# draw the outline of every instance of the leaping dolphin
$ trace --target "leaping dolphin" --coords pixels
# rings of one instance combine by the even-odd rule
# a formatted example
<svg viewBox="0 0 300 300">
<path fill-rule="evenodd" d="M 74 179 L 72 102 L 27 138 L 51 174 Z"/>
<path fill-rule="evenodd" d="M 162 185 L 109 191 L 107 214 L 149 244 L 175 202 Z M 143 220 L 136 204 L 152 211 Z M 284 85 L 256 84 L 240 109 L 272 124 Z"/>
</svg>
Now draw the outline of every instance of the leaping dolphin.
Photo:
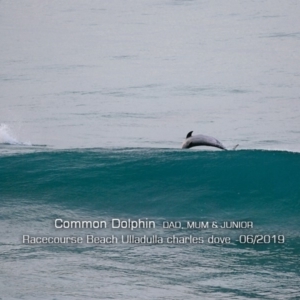
<svg viewBox="0 0 300 300">
<path fill-rule="evenodd" d="M 191 131 L 187 134 L 186 139 L 182 145 L 182 149 L 186 149 L 197 146 L 210 146 L 218 148 L 223 150 L 227 150 L 221 142 L 216 139 L 212 137 L 199 134 L 199 135 L 192 136 L 193 131 Z M 235 149 L 237 146 L 234 148 Z"/>
</svg>

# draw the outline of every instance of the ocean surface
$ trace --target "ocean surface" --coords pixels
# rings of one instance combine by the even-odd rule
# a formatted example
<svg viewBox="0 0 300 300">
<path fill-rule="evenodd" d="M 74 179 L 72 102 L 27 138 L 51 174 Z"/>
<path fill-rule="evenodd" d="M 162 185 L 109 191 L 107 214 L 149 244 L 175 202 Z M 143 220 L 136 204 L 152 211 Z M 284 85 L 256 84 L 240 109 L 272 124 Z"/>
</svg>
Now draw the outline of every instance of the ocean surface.
<svg viewBox="0 0 300 300">
<path fill-rule="evenodd" d="M 191 0 L 145 1 L 39 1 L 35 0 L 17 1 L 1 0 L 0 8 L 0 299 L 300 299 L 300 70 L 300 4 L 296 1 L 196 1 Z M 221 141 L 229 151 L 204 146 L 182 151 L 181 145 L 190 130 L 197 134 L 211 135 Z"/>
</svg>

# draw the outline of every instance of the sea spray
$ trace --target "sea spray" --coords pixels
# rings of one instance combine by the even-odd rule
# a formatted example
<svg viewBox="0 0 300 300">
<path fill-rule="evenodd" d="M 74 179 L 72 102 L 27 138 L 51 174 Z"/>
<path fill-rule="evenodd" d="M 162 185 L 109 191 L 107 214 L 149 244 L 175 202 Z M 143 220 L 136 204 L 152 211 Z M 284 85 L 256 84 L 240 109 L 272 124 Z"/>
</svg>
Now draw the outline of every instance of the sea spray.
<svg viewBox="0 0 300 300">
<path fill-rule="evenodd" d="M 32 145 L 30 141 L 22 142 L 17 139 L 11 129 L 7 124 L 3 123 L 1 124 L 0 125 L 0 144 L 19 145 L 30 146 Z"/>
<path fill-rule="evenodd" d="M 2 123 L 0 126 L 0 143 L 5 144 L 19 144 L 19 142 L 14 136 L 11 131 L 11 130 L 7 124 Z"/>
</svg>

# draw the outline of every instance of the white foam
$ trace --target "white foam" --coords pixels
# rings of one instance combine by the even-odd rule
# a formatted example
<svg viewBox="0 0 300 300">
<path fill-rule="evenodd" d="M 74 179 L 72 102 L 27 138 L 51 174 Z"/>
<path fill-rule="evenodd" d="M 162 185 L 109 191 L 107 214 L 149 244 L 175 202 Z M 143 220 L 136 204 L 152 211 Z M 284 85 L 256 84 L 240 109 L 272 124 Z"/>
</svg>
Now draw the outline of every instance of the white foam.
<svg viewBox="0 0 300 300">
<path fill-rule="evenodd" d="M 21 142 L 16 138 L 7 124 L 2 123 L 1 125 L 0 123 L 0 144 L 20 145 L 25 145 L 29 146 L 32 144 L 29 142 Z"/>
</svg>

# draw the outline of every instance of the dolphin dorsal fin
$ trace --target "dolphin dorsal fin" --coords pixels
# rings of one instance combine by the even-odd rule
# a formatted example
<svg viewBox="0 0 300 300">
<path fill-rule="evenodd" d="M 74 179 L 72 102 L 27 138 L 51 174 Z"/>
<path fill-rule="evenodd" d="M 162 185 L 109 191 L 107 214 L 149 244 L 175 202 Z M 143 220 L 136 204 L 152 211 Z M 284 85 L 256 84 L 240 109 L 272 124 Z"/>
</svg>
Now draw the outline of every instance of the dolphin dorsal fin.
<svg viewBox="0 0 300 300">
<path fill-rule="evenodd" d="M 193 131 L 191 131 L 187 134 L 186 139 L 192 136 Z"/>
</svg>

